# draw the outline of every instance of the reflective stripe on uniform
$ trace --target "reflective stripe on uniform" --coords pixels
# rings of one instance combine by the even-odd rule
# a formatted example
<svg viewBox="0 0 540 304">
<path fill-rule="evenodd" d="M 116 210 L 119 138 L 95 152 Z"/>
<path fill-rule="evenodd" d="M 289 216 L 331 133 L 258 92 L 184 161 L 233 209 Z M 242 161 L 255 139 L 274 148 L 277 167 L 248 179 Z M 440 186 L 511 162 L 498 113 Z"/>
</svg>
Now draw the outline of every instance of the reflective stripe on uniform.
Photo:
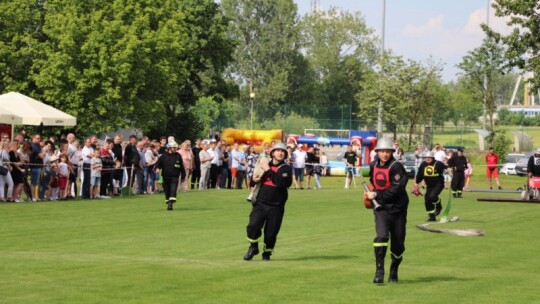
<svg viewBox="0 0 540 304">
<path fill-rule="evenodd" d="M 258 243 L 260 241 L 260 237 L 257 239 L 253 239 L 247 238 L 248 242 L 253 243 Z"/>
<path fill-rule="evenodd" d="M 373 244 L 374 247 L 386 247 L 388 246 L 388 242 L 383 243 L 379 243 L 375 242 Z"/>
<path fill-rule="evenodd" d="M 393 254 L 395 253 L 390 252 L 391 256 L 392 256 L 396 259 L 402 259 L 403 255 L 404 254 L 397 256 L 399 255 Z"/>
</svg>

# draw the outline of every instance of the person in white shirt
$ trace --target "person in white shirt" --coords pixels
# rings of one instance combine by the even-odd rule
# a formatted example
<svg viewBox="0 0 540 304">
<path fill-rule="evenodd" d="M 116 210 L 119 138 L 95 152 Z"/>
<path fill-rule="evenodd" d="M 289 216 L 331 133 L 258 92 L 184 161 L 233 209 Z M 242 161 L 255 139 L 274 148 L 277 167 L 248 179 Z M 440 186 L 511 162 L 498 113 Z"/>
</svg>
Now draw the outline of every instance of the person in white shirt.
<svg viewBox="0 0 540 304">
<path fill-rule="evenodd" d="M 213 157 L 211 163 L 209 188 L 218 188 L 220 171 L 219 169 L 221 164 L 221 159 L 223 155 L 221 151 L 221 145 L 222 145 L 221 141 L 217 142 L 216 143 L 214 139 L 210 146 L 209 152 L 212 156 Z M 212 152 L 210 152 L 211 149 Z"/>
<path fill-rule="evenodd" d="M 199 156 L 201 164 L 201 175 L 199 185 L 199 190 L 209 189 L 208 188 L 208 184 L 211 165 L 211 161 L 213 158 L 210 154 L 209 144 L 205 142 L 203 142 L 202 146 L 202 150 L 200 151 Z"/>
<path fill-rule="evenodd" d="M 239 162 L 240 152 L 238 148 L 238 143 L 233 143 L 233 148 L 230 154 L 232 155 L 230 156 L 231 162 L 231 183 L 232 187 L 235 187 L 236 183 L 238 170 Z"/>
<path fill-rule="evenodd" d="M 294 177 L 298 184 L 299 188 L 299 189 L 303 189 L 303 187 L 302 183 L 304 179 L 304 175 L 305 165 L 307 157 L 307 153 L 303 150 L 302 149 L 303 145 L 299 144 L 296 150 L 293 152 L 294 156 L 293 168 L 294 172 Z"/>
<path fill-rule="evenodd" d="M 446 157 L 446 154 L 440 145 L 441 144 L 436 143 L 434 147 L 432 152 L 434 153 L 434 159 L 438 161 L 443 162 Z"/>
<path fill-rule="evenodd" d="M 83 175 L 82 192 L 81 194 L 82 198 L 91 198 L 90 191 L 91 191 L 90 187 L 91 167 L 91 160 L 94 154 L 94 150 L 91 146 L 91 139 L 87 137 L 85 141 L 85 145 L 81 152 L 81 159 L 83 163 Z"/>
</svg>

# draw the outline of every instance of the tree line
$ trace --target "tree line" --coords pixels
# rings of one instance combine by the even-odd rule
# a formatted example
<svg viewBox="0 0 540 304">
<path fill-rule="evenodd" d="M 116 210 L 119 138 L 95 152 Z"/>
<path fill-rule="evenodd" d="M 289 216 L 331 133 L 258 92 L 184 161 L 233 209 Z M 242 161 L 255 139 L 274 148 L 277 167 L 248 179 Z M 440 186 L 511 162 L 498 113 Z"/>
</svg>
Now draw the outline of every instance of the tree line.
<svg viewBox="0 0 540 304">
<path fill-rule="evenodd" d="M 223 0 L 219 3 L 209 0 L 113 0 L 109 1 L 7 0 L 0 3 L 0 92 L 18 91 L 48 103 L 78 118 L 77 131 L 84 134 L 99 133 L 123 127 L 138 127 L 151 135 L 172 134 L 184 139 L 199 136 L 215 127 L 215 121 L 226 119 L 233 126 L 247 126 L 252 93 L 259 113 L 276 113 L 276 121 L 256 121 L 255 126 L 274 126 L 290 116 L 300 120 L 314 113 L 330 118 L 340 114 L 327 110 L 334 106 L 346 106 L 368 126 L 376 123 L 379 101 L 383 100 L 383 120 L 386 130 L 395 131 L 397 125 L 409 125 L 408 142 L 414 141 L 420 126 L 428 124 L 476 122 L 485 105 L 488 115 L 495 113 L 497 104 L 507 101 L 516 76 L 513 66 L 539 72 L 538 4 L 533 1 L 496 0 L 493 5 L 499 15 L 513 16 L 512 22 L 522 28 L 505 37 L 484 26 L 487 36 L 482 45 L 465 56 L 460 64 L 463 74 L 456 82 L 444 83 L 440 77 L 444 63 L 432 59 L 422 62 L 411 60 L 387 50 L 382 54 L 373 29 L 368 27 L 361 12 L 344 11 L 333 8 L 300 16 L 293 0 Z M 334 127 L 319 121 L 319 127 Z"/>
</svg>

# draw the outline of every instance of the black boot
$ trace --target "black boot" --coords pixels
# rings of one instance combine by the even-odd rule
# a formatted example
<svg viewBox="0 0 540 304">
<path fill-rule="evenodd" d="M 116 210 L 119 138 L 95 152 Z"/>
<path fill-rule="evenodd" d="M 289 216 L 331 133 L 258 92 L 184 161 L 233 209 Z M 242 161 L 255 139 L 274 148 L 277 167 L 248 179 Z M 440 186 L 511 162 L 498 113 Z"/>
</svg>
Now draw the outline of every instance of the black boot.
<svg viewBox="0 0 540 304">
<path fill-rule="evenodd" d="M 376 272 L 374 277 L 373 282 L 374 283 L 380 284 L 384 282 L 384 276 L 385 272 L 384 267 L 384 263 L 387 247 L 385 246 L 383 247 L 375 247 L 374 252 L 375 250 L 376 266 Z"/>
<path fill-rule="evenodd" d="M 398 281 L 398 269 L 400 264 L 402 260 L 402 258 L 396 259 L 392 254 L 392 262 L 390 267 L 390 271 L 389 278 L 388 282 L 393 283 L 397 283 Z"/>
<path fill-rule="evenodd" d="M 263 252 L 262 255 L 262 260 L 265 261 L 270 261 L 270 256 L 273 254 L 270 252 Z"/>
<path fill-rule="evenodd" d="M 247 253 L 243 256 L 244 260 L 252 260 L 253 257 L 259 253 L 258 244 L 259 243 L 252 243 L 249 247 Z"/>
<path fill-rule="evenodd" d="M 427 221 L 431 221 L 435 222 L 436 220 L 436 218 L 435 214 L 429 214 L 429 219 L 428 217 Z"/>
<path fill-rule="evenodd" d="M 172 201 L 169 200 L 167 203 L 167 209 L 168 211 L 172 211 L 173 209 L 173 205 Z"/>
<path fill-rule="evenodd" d="M 458 191 L 457 198 L 462 198 L 462 194 L 463 193 L 459 192 Z"/>
<path fill-rule="evenodd" d="M 436 216 L 439 215 L 442 209 L 442 205 L 441 200 L 440 198 L 437 203 L 435 205 L 435 214 Z"/>
</svg>

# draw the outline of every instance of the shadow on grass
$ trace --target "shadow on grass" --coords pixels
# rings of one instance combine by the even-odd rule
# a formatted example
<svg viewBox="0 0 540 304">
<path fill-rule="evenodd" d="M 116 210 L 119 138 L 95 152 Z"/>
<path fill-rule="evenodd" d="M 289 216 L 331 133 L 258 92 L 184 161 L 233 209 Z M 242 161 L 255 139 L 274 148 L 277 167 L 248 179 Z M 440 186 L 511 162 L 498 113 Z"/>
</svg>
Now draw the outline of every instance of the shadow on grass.
<svg viewBox="0 0 540 304">
<path fill-rule="evenodd" d="M 445 276 L 439 275 L 441 276 L 432 276 L 420 277 L 412 279 L 400 279 L 399 282 L 401 284 L 415 284 L 420 283 L 425 284 L 423 283 L 440 282 L 458 282 L 471 281 L 474 279 L 468 278 L 459 277 L 451 276 Z"/>
<path fill-rule="evenodd" d="M 283 261 L 300 261 L 319 260 L 347 260 L 358 259 L 358 256 L 349 256 L 343 255 L 331 256 L 333 255 L 324 256 L 318 255 L 320 256 L 303 256 L 291 258 L 281 258 L 278 260 Z"/>
<path fill-rule="evenodd" d="M 163 205 L 165 206 L 161 209 L 157 209 L 154 211 L 167 211 L 171 213 L 177 212 L 181 212 L 200 211 L 214 211 L 217 210 L 212 208 L 198 207 L 193 207 L 177 206 L 175 205 L 172 212 L 167 210 L 167 205 Z"/>
</svg>

